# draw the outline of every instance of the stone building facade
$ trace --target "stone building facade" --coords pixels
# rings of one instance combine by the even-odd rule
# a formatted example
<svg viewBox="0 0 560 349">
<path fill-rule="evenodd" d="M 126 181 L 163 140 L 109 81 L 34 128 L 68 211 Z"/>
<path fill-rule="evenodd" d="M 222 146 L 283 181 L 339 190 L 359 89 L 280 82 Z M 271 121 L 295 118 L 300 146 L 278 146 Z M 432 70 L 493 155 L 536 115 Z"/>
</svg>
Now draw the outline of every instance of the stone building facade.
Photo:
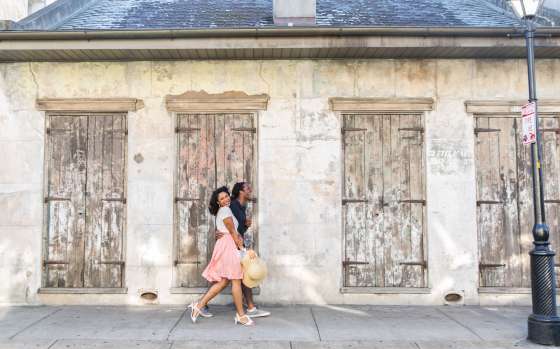
<svg viewBox="0 0 560 349">
<path fill-rule="evenodd" d="M 530 300 L 526 254 L 531 245 L 525 149 L 518 143 L 518 116 L 527 94 L 526 70 L 521 41 L 500 36 L 432 37 L 420 39 L 418 35 L 325 38 L 324 33 L 317 37 L 320 47 L 309 47 L 309 38 L 207 39 L 196 50 L 199 59 L 174 59 L 164 45 L 200 45 L 201 40 L 190 38 L 145 43 L 107 38 L 87 44 L 78 39 L 18 40 L 19 32 L 7 31 L 0 52 L 0 136 L 3 164 L 0 174 L 0 273 L 0 304 L 185 304 L 207 287 L 197 276 L 211 252 L 213 224 L 205 209 L 210 189 L 245 179 L 254 183 L 256 200 L 251 205 L 259 251 L 268 264 L 269 276 L 259 290 L 258 302 L 273 304 L 528 304 Z M 548 210 L 554 248 L 558 250 L 560 183 L 559 99 L 557 38 L 542 39 L 537 71 L 544 130 Z M 204 55 L 218 54 L 228 47 L 250 47 L 255 57 L 260 49 L 286 57 L 204 59 Z M 345 57 L 347 50 L 385 46 L 394 50 L 385 56 Z M 119 55 L 147 52 L 170 55 L 164 59 L 121 59 Z M 108 58 L 87 61 L 69 47 L 88 47 L 88 55 Z M 450 57 L 449 50 L 471 47 L 461 58 Z M 307 49 L 333 53 L 336 59 L 313 56 Z M 429 44 L 435 53 L 427 58 L 418 57 Z M 290 53 L 276 51 L 285 44 Z M 218 301 L 229 302 L 226 294 Z"/>
</svg>

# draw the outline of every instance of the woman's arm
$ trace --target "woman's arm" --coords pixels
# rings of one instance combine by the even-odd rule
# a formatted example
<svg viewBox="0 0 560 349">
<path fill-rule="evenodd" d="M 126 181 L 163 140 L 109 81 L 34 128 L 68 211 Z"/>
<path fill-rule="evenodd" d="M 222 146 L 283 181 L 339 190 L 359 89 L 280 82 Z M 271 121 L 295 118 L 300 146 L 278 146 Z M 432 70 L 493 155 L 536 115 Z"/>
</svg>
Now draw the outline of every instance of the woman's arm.
<svg viewBox="0 0 560 349">
<path fill-rule="evenodd" d="M 234 241 L 239 249 L 243 249 L 243 241 L 240 236 L 240 234 L 236 231 L 234 223 L 232 217 L 225 217 L 223 221 L 225 225 L 232 237 Z"/>
</svg>

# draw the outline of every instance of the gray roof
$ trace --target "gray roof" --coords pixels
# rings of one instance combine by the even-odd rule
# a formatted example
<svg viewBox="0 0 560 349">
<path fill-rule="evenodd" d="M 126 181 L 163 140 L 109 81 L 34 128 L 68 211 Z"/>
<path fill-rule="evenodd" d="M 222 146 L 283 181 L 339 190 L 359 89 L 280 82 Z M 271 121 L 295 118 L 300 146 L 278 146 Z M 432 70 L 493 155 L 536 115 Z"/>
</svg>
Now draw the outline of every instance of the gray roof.
<svg viewBox="0 0 560 349">
<path fill-rule="evenodd" d="M 272 0 L 98 0 L 90 3 L 87 7 L 51 28 L 61 30 L 161 29 L 267 27 L 273 26 Z M 443 27 L 512 27 L 520 24 L 509 11 L 494 5 L 492 1 L 478 0 L 317 0 L 317 25 L 326 27 L 333 26 L 382 26 Z"/>
</svg>

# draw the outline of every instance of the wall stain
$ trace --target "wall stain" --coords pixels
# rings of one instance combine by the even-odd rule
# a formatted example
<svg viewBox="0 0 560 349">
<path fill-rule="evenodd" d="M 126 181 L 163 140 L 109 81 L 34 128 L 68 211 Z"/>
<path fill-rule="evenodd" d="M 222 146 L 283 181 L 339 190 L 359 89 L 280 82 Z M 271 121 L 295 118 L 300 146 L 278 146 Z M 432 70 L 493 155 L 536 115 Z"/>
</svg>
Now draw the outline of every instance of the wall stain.
<svg viewBox="0 0 560 349">
<path fill-rule="evenodd" d="M 141 153 L 137 153 L 134 157 L 134 161 L 139 164 L 143 162 L 144 160 L 144 158 L 142 154 Z"/>
</svg>

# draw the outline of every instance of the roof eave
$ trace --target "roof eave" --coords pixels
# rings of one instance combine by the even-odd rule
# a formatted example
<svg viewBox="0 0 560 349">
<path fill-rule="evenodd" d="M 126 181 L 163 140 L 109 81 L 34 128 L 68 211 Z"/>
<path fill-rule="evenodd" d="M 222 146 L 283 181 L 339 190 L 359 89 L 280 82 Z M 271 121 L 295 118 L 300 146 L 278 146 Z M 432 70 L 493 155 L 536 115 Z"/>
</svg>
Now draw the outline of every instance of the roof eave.
<svg viewBox="0 0 560 349">
<path fill-rule="evenodd" d="M 407 27 L 353 27 L 331 28 L 312 27 L 308 28 L 260 28 L 169 30 L 112 31 L 54 32 L 0 32 L 0 62 L 57 61 L 120 61 L 143 60 L 228 59 L 350 59 L 389 58 L 521 58 L 526 56 L 525 42 L 521 28 L 511 27 L 507 28 Z M 537 41 L 536 54 L 537 58 L 560 58 L 560 28 L 543 28 Z"/>
<path fill-rule="evenodd" d="M 94 30 L 72 31 L 0 31 L 0 40 L 77 40 L 112 39 L 150 39 L 183 38 L 268 37 L 313 36 L 400 36 L 423 37 L 436 36 L 459 37 L 463 36 L 472 37 L 500 37 L 519 34 L 523 32 L 523 27 L 385 27 L 326 27 L 315 26 L 311 27 L 281 27 L 239 28 L 210 28 L 174 29 L 126 30 Z M 542 27 L 537 30 L 541 35 L 556 36 L 560 35 L 560 27 Z"/>
</svg>

